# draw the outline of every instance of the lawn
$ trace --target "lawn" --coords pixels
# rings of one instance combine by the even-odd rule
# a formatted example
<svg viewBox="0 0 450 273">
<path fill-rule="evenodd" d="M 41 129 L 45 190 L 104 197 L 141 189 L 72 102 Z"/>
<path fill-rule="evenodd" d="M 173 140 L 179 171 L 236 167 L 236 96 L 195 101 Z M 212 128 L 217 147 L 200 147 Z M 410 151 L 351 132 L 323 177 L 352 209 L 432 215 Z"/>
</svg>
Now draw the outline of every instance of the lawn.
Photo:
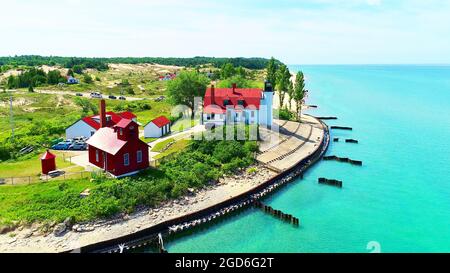
<svg viewBox="0 0 450 273">
<path fill-rule="evenodd" d="M 41 167 L 40 154 L 31 158 L 19 161 L 5 162 L 0 163 L 0 177 L 4 178 L 9 177 L 15 177 L 38 176 L 41 174 Z M 75 165 L 63 160 L 63 152 L 52 151 L 56 156 L 56 165 L 58 169 L 62 169 L 70 167 L 76 167 L 74 168 L 70 168 L 69 172 L 83 171 L 83 167 L 77 168 Z"/>
<path fill-rule="evenodd" d="M 185 139 L 181 139 L 172 144 L 168 149 L 161 153 L 153 157 L 155 159 L 160 159 L 170 155 L 174 153 L 180 152 L 186 149 L 191 142 L 191 140 Z"/>
<path fill-rule="evenodd" d="M 167 139 L 158 143 L 153 147 L 151 151 L 154 152 L 161 152 L 165 147 L 166 149 L 166 146 L 170 144 L 170 143 L 176 141 L 172 138 L 168 138 L 170 139 Z"/>
</svg>

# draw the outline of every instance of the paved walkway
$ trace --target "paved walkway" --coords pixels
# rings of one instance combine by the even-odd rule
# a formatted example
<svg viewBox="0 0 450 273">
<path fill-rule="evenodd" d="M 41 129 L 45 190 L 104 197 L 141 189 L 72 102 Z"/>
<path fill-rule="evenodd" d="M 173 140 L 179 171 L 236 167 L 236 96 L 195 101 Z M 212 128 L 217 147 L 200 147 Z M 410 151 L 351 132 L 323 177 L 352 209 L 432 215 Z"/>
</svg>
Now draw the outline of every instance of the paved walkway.
<svg viewBox="0 0 450 273">
<path fill-rule="evenodd" d="M 302 115 L 302 123 L 287 121 L 275 120 L 272 130 L 266 130 L 261 133 L 261 135 L 264 140 L 260 142 L 260 153 L 257 157 L 257 160 L 271 169 L 281 172 L 294 166 L 300 161 L 317 150 L 324 136 L 324 131 L 321 123 L 316 119 L 310 116 Z"/>
</svg>

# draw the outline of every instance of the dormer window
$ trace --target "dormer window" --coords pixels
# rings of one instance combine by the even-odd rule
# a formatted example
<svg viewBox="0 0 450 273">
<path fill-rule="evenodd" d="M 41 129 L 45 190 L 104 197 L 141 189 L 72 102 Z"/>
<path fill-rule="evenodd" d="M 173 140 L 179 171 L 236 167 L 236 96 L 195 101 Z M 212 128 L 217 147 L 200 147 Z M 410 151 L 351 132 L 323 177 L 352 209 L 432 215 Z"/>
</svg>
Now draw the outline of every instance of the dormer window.
<svg viewBox="0 0 450 273">
<path fill-rule="evenodd" d="M 244 104 L 244 100 L 238 100 L 238 105 L 239 105 L 243 106 Z"/>
<path fill-rule="evenodd" d="M 106 116 L 106 121 L 109 122 L 111 121 L 112 117 L 110 116 Z"/>
<path fill-rule="evenodd" d="M 230 105 L 230 100 L 229 99 L 225 99 L 223 102 L 224 106 Z"/>
</svg>

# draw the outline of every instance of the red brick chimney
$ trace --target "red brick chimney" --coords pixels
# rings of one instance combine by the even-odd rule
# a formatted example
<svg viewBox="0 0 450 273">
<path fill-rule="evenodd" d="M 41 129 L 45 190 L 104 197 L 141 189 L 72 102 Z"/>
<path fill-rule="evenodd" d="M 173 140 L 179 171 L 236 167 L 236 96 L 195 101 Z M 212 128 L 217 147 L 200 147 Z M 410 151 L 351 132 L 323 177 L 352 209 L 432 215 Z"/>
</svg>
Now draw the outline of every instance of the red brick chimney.
<svg viewBox="0 0 450 273">
<path fill-rule="evenodd" d="M 232 84 L 232 89 L 233 93 L 234 93 L 237 87 L 237 84 L 235 83 Z"/>
<path fill-rule="evenodd" d="M 215 86 L 213 85 L 212 84 L 210 89 L 211 91 L 211 104 L 215 104 Z"/>
<path fill-rule="evenodd" d="M 100 118 L 100 128 L 102 128 L 107 127 L 106 116 L 106 106 L 105 101 L 103 98 L 100 102 L 99 116 Z"/>
</svg>

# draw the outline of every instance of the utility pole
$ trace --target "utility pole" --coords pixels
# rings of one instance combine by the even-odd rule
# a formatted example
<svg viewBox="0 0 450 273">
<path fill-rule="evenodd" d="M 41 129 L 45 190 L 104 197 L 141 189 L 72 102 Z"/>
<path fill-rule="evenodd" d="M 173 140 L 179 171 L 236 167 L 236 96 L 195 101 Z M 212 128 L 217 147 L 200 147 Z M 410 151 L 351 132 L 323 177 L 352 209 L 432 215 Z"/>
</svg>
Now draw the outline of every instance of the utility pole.
<svg viewBox="0 0 450 273">
<path fill-rule="evenodd" d="M 13 108 L 13 97 L 11 94 L 10 99 L 10 115 L 11 131 L 11 139 L 13 142 L 14 138 L 14 125 Z"/>
</svg>

